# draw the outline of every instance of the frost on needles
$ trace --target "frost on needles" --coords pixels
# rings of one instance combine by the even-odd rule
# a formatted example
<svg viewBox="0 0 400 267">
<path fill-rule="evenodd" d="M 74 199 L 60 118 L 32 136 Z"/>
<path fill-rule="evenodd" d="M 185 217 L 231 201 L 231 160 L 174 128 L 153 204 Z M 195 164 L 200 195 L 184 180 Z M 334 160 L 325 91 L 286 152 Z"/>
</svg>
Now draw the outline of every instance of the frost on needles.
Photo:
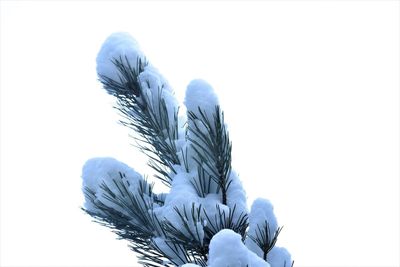
<svg viewBox="0 0 400 267">
<path fill-rule="evenodd" d="M 121 123 L 136 132 L 134 137 L 139 149 L 149 157 L 149 166 L 154 169 L 156 178 L 169 187 L 169 192 L 161 193 L 154 192 L 153 185 L 132 168 L 114 158 L 94 158 L 87 161 L 82 169 L 83 189 L 85 197 L 84 210 L 97 222 L 112 229 L 122 239 L 128 240 L 139 261 L 143 266 L 228 267 L 289 267 L 294 265 L 287 249 L 275 246 L 280 230 L 270 202 L 264 199 L 256 199 L 248 212 L 246 201 L 246 195 L 238 176 L 231 166 L 232 146 L 217 95 L 209 84 L 202 80 L 194 80 L 188 85 L 184 102 L 187 111 L 186 115 L 178 116 L 179 105 L 170 86 L 166 80 L 146 59 L 135 40 L 127 33 L 116 33 L 107 38 L 102 46 L 97 58 L 97 72 L 100 81 L 108 93 L 116 98 L 116 107 L 122 116 Z"/>
</svg>

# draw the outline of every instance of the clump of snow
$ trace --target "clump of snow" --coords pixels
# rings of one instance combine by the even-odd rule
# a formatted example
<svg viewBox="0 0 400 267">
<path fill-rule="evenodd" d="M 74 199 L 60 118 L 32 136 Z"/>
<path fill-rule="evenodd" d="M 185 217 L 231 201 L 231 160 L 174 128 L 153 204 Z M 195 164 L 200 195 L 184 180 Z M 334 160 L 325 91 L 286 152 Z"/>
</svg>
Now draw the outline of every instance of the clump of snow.
<svg viewBox="0 0 400 267">
<path fill-rule="evenodd" d="M 229 229 L 223 229 L 214 236 L 211 240 L 209 250 L 209 254 L 208 267 L 271 267 L 268 263 L 251 251 L 242 243 L 241 236 L 233 231 Z"/>
<path fill-rule="evenodd" d="M 149 64 L 145 68 L 139 75 L 139 80 L 142 86 L 147 88 L 155 93 L 158 93 L 158 88 L 162 88 L 163 89 L 171 92 L 173 91 L 169 84 L 166 80 L 159 72 L 155 67 Z"/>
<path fill-rule="evenodd" d="M 273 212 L 273 207 L 270 201 L 262 198 L 258 198 L 253 202 L 249 216 L 249 225 L 248 236 L 257 237 L 258 227 L 265 230 L 266 222 L 268 223 L 269 231 L 268 235 L 272 238 L 275 234 L 276 230 L 278 229 L 278 225 L 277 220 Z M 263 250 L 250 238 L 246 238 L 246 246 L 260 257 L 264 256 L 263 255 Z"/>
<path fill-rule="evenodd" d="M 193 172 L 188 173 L 181 169 L 175 166 L 175 170 L 177 173 L 173 178 L 170 191 L 168 195 L 166 196 L 165 205 L 178 205 L 196 203 L 198 202 L 198 196 L 191 182 L 191 180 L 194 174 Z"/>
<path fill-rule="evenodd" d="M 128 63 L 133 67 L 135 67 L 138 59 L 144 60 L 144 56 L 140 49 L 138 44 L 132 36 L 127 33 L 122 32 L 118 32 L 112 34 L 106 39 L 101 48 L 96 58 L 97 68 L 98 77 L 105 76 L 116 81 L 121 81 L 119 77 L 119 72 L 116 67 L 113 63 L 114 60 L 122 59 L 123 62 Z"/>
<path fill-rule="evenodd" d="M 238 220 L 240 215 L 243 215 L 248 213 L 247 205 L 246 200 L 247 200 L 246 193 L 240 180 L 237 174 L 234 170 L 231 170 L 230 177 L 229 175 L 229 180 L 230 184 L 227 191 L 227 204 L 231 209 L 235 208 L 235 212 L 233 216 L 233 220 Z"/>
<path fill-rule="evenodd" d="M 192 80 L 187 87 L 186 92 L 184 103 L 186 106 L 188 111 L 194 112 L 200 118 L 199 110 L 199 106 L 203 112 L 204 110 L 210 121 L 213 117 L 212 116 L 215 112 L 215 108 L 219 105 L 219 101 L 217 96 L 210 84 L 205 81 L 200 79 Z"/>
<path fill-rule="evenodd" d="M 147 65 L 142 72 L 138 75 L 138 81 L 140 84 L 142 92 L 146 96 L 147 100 L 147 104 L 150 105 L 156 116 L 162 113 L 159 109 L 161 101 L 164 101 L 168 113 L 169 123 L 170 125 L 174 125 L 174 116 L 178 109 L 178 102 L 175 97 L 174 93 L 171 87 L 167 81 L 158 71 L 158 70 L 151 65 Z"/>
<path fill-rule="evenodd" d="M 166 195 L 165 201 L 163 206 L 157 207 L 154 208 L 154 213 L 160 221 L 167 221 L 172 224 L 175 228 L 180 230 L 183 234 L 191 239 L 191 235 L 184 226 L 185 223 L 190 229 L 190 233 L 197 233 L 196 240 L 202 243 L 204 238 L 204 231 L 200 216 L 194 219 L 191 215 L 193 210 L 196 213 L 199 208 L 200 203 L 199 198 L 191 182 L 193 173 L 187 173 L 183 170 L 177 167 L 176 166 L 177 173 L 173 179 L 170 191 L 168 195 Z M 184 222 L 178 212 L 182 215 L 186 214 L 188 218 Z"/>
<path fill-rule="evenodd" d="M 129 166 L 113 158 L 107 157 L 91 158 L 84 164 L 82 172 L 83 185 L 83 189 L 87 188 L 93 192 L 94 192 L 96 199 L 95 201 L 99 201 L 119 211 L 123 212 L 125 211 L 105 198 L 103 194 L 104 190 L 101 189 L 102 184 L 106 185 L 114 192 L 119 192 L 113 180 L 120 181 L 126 185 L 132 193 L 138 191 L 139 183 L 143 180 L 142 176 Z M 84 207 L 89 211 L 94 212 L 98 212 L 97 209 L 85 193 L 85 200 Z"/>
<path fill-rule="evenodd" d="M 275 246 L 275 247 L 271 249 L 267 256 L 267 261 L 270 263 L 271 267 L 290 267 L 292 263 L 292 259 L 290 253 L 284 248 Z"/>
<path fill-rule="evenodd" d="M 269 235 L 272 237 L 278 228 L 278 224 L 275 214 L 274 216 L 273 206 L 269 200 L 261 198 L 257 198 L 253 203 L 251 209 L 251 211 L 249 215 L 249 227 L 252 228 L 256 227 L 258 225 L 264 225 L 266 220 L 268 222 L 269 230 Z"/>
</svg>

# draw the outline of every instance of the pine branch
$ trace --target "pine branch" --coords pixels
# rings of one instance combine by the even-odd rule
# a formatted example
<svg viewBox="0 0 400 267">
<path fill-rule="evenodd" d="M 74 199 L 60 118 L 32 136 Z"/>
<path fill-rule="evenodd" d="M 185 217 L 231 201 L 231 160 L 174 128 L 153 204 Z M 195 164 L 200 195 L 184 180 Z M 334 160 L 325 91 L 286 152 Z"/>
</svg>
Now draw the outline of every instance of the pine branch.
<svg viewBox="0 0 400 267">
<path fill-rule="evenodd" d="M 119 73 L 119 81 L 115 80 L 100 74 L 100 81 L 103 85 L 105 89 L 117 98 L 117 108 L 124 119 L 120 121 L 121 124 L 134 130 L 140 136 L 135 138 L 138 148 L 151 159 L 148 165 L 161 175 L 157 177 L 165 184 L 170 186 L 171 182 L 171 177 L 170 172 L 176 173 L 172 165 L 179 164 L 179 159 L 177 155 L 177 150 L 175 142 L 178 138 L 178 109 L 173 107 L 168 108 L 175 108 L 171 119 L 167 105 L 163 97 L 163 86 L 157 88 L 157 98 L 152 98 L 142 87 L 139 80 L 139 76 L 149 64 L 145 61 L 138 59 L 134 68 L 125 56 L 125 60 L 121 57 L 112 61 Z M 149 81 L 145 81 L 149 87 Z"/>
<path fill-rule="evenodd" d="M 118 122 L 136 132 L 133 136 L 135 146 L 148 157 L 148 165 L 156 172 L 155 177 L 169 187 L 173 187 L 169 193 L 154 194 L 153 185 L 132 169 L 122 163 L 110 158 L 99 158 L 88 161 L 83 168 L 85 203 L 85 211 L 98 223 L 111 229 L 119 238 L 129 241 L 131 249 L 136 253 L 139 263 L 146 267 L 174 267 L 193 262 L 199 266 L 234 265 L 239 262 L 248 267 L 252 264 L 262 265 L 259 249 L 255 246 L 246 247 L 244 241 L 252 240 L 261 250 L 265 261 L 274 254 L 274 261 L 286 267 L 291 261 L 291 267 L 295 264 L 286 250 L 282 248 L 273 249 L 282 228 L 275 229 L 276 220 L 269 202 L 261 200 L 253 204 L 251 214 L 247 214 L 245 193 L 236 174 L 232 172 L 232 146 L 224 120 L 224 116 L 213 88 L 206 81 L 194 80 L 187 87 L 185 103 L 188 108 L 186 134 L 184 139 L 179 129 L 178 116 L 178 106 L 166 81 L 143 57 L 134 39 L 125 33 L 117 33 L 110 36 L 103 45 L 97 58 L 97 68 L 100 81 L 108 92 L 116 98 L 115 107 L 123 118 Z M 224 250 L 224 243 L 232 247 L 231 254 Z M 118 56 L 110 61 L 110 55 Z M 257 253 L 248 253 L 250 248 Z M 272 230 L 268 221 L 275 226 Z M 124 171 L 116 175 L 116 170 Z M 249 230 L 249 215 L 251 226 Z"/>
<path fill-rule="evenodd" d="M 214 216 L 214 218 L 210 217 L 205 209 L 203 209 L 203 213 L 207 221 L 205 228 L 204 226 L 205 235 L 205 239 L 204 244 L 209 245 L 211 238 L 223 229 L 230 229 L 237 233 L 241 234 L 243 241 L 245 238 L 248 225 L 248 215 L 245 213 L 240 213 L 237 220 L 233 219 L 236 212 L 236 204 L 231 210 L 230 208 L 228 214 L 217 205 L 216 208 L 217 212 Z"/>
<path fill-rule="evenodd" d="M 164 244 L 166 245 L 168 249 L 168 253 L 157 244 L 157 243 L 153 242 L 152 245 L 155 249 L 164 255 L 164 256 L 167 260 L 162 261 L 166 264 L 166 266 L 170 266 L 167 264 L 174 264 L 171 266 L 179 266 L 189 262 L 191 262 L 190 257 L 190 252 L 188 251 L 180 244 L 175 243 L 170 240 L 164 240 Z"/>
<path fill-rule="evenodd" d="M 219 193 L 220 189 L 220 187 L 216 187 L 215 192 L 213 192 L 212 187 L 212 183 L 213 179 L 211 175 L 207 174 L 203 167 L 198 166 L 197 171 L 197 177 L 193 177 L 193 180 L 191 180 L 191 183 L 200 197 L 206 197 L 206 195 L 210 193 Z"/>
<path fill-rule="evenodd" d="M 208 249 L 206 248 L 209 246 L 204 246 L 203 242 L 204 238 L 204 233 L 199 233 L 199 225 L 203 231 L 204 226 L 204 222 L 201 217 L 201 213 L 202 209 L 201 205 L 197 208 L 193 202 L 189 214 L 184 205 L 183 210 L 181 210 L 177 207 L 173 208 L 177 214 L 180 221 L 179 226 L 169 221 L 165 221 L 163 225 L 164 229 L 167 233 L 167 236 L 170 241 L 176 244 L 182 245 L 191 255 L 191 262 L 207 262 Z"/>
<path fill-rule="evenodd" d="M 274 234 L 271 237 L 269 223 L 265 220 L 264 224 L 262 226 L 258 225 L 257 224 L 256 236 L 249 235 L 249 237 L 252 241 L 256 243 L 259 248 L 263 251 L 263 259 L 266 260 L 268 254 L 275 245 L 277 241 L 278 236 L 280 233 L 283 227 L 278 227 Z M 286 262 L 285 265 L 286 267 Z"/>
<path fill-rule="evenodd" d="M 112 61 L 119 73 L 118 75 L 119 81 L 112 79 L 105 75 L 99 74 L 100 80 L 104 87 L 109 93 L 118 98 L 123 97 L 136 98 L 142 96 L 142 90 L 137 78 L 140 73 L 143 72 L 148 63 L 148 62 L 138 57 L 135 68 L 133 67 L 126 56 L 123 58 L 121 55 L 118 59 L 114 58 Z"/>
<path fill-rule="evenodd" d="M 207 251 L 202 250 L 200 234 L 197 231 L 197 236 L 192 239 L 186 237 L 192 232 L 193 225 L 189 225 L 188 220 L 196 223 L 200 222 L 200 210 L 194 213 L 195 209 L 193 208 L 190 215 L 185 209 L 182 214 L 178 208 L 176 210 L 185 226 L 186 231 L 186 236 L 170 222 L 166 221 L 160 221 L 155 215 L 153 211 L 153 200 L 163 204 L 164 199 L 153 193 L 152 186 L 144 180 L 140 182 L 136 193 L 129 189 L 130 183 L 124 179 L 125 175 L 120 172 L 120 176 L 111 180 L 114 186 L 114 189 L 103 182 L 100 187 L 102 196 L 104 201 L 100 200 L 96 192 L 94 192 L 89 188 L 85 186 L 85 192 L 86 198 L 96 208 L 97 212 L 90 211 L 84 209 L 84 211 L 94 218 L 94 221 L 109 228 L 121 238 L 130 241 L 130 247 L 138 256 L 139 262 L 145 266 L 157 267 L 166 266 L 176 266 L 190 262 L 205 266 L 207 261 L 206 255 Z M 165 243 L 170 250 L 164 252 L 153 240 L 157 237 L 165 238 Z M 198 245 L 194 246 L 190 241 L 196 240 Z"/>
<path fill-rule="evenodd" d="M 163 264 L 158 260 L 165 256 L 153 246 L 153 237 L 158 236 L 166 235 L 160 222 L 153 212 L 153 200 L 163 203 L 163 199 L 158 198 L 152 191 L 152 185 L 148 184 L 145 180 L 140 181 L 136 192 L 132 192 L 129 187 L 130 185 L 128 181 L 124 179 L 125 175 L 121 172 L 119 177 L 111 179 L 115 189 L 113 189 L 104 182 L 100 185 L 101 192 L 96 193 L 87 187 L 84 187 L 86 198 L 95 208 L 96 212 L 84 209 L 84 211 L 94 218 L 95 222 L 110 228 L 114 232 L 118 235 L 120 239 L 126 239 L 131 243 L 130 248 L 139 255 L 139 260 Z M 98 194 L 102 196 L 104 200 L 99 199 Z M 167 265 L 158 265 L 162 267 Z"/>
<path fill-rule="evenodd" d="M 216 106 L 213 114 L 213 118 L 208 118 L 205 112 L 199 107 L 198 109 L 199 115 L 191 111 L 188 112 L 189 125 L 188 129 L 193 136 L 189 136 L 187 140 L 191 141 L 193 150 L 195 155 L 194 159 L 200 169 L 197 171 L 202 176 L 204 171 L 216 184 L 219 191 L 221 189 L 222 199 L 222 204 L 227 205 L 227 192 L 231 183 L 229 178 L 231 170 L 231 154 L 232 146 L 229 139 L 229 135 L 224 122 L 224 117 L 219 106 Z M 211 189 L 211 187 L 198 184 L 195 186 L 198 191 L 203 190 Z M 205 195 L 212 192 L 202 191 L 201 195 Z"/>
</svg>

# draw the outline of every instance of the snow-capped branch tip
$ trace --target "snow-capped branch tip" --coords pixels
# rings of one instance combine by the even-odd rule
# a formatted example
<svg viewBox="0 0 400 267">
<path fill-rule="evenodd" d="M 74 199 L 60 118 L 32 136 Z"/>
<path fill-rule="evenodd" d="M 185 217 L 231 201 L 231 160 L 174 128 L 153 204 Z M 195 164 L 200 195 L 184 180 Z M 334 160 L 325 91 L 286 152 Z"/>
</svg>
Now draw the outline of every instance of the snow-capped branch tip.
<svg viewBox="0 0 400 267">
<path fill-rule="evenodd" d="M 219 101 L 217 96 L 214 90 L 210 84 L 205 81 L 200 79 L 195 80 L 191 81 L 187 87 L 185 97 L 184 103 L 188 111 L 192 112 L 199 116 L 200 116 L 199 111 L 199 107 L 203 111 L 208 115 L 211 120 L 212 114 L 215 113 L 216 106 L 219 106 Z"/>
<path fill-rule="evenodd" d="M 96 199 L 95 202 L 99 200 L 108 203 L 112 206 L 107 199 L 104 199 L 103 190 L 103 186 L 107 186 L 112 189 L 115 189 L 114 179 L 120 180 L 129 185 L 133 192 L 140 186 L 141 181 L 143 181 L 143 177 L 133 169 L 124 163 L 110 157 L 96 157 L 88 160 L 84 165 L 82 171 L 82 188 L 84 192 L 90 191 Z M 84 208 L 89 211 L 97 213 L 98 209 L 93 204 L 93 199 L 89 195 L 85 193 L 85 201 Z"/>
<path fill-rule="evenodd" d="M 289 267 L 294 265 L 290 254 L 285 248 L 275 246 L 279 234 L 282 228 L 278 226 L 277 220 L 274 214 L 273 206 L 269 200 L 261 198 L 257 198 L 252 204 L 249 216 L 249 223 L 248 236 L 245 241 L 247 247 L 261 258 L 265 260 L 273 267 Z"/>
<path fill-rule="evenodd" d="M 241 237 L 242 236 L 229 229 L 223 229 L 214 236 L 213 237 L 210 243 L 209 259 L 208 263 L 208 267 L 223 267 L 227 266 L 248 267 L 270 267 L 269 263 L 260 258 L 256 254 L 251 251 L 242 243 Z"/>
<path fill-rule="evenodd" d="M 122 32 L 118 32 L 110 35 L 104 42 L 101 47 L 96 59 L 97 66 L 96 68 L 98 76 L 101 81 L 105 77 L 111 80 L 118 82 L 122 82 L 121 78 L 122 78 L 120 71 L 116 65 L 116 61 L 119 60 L 123 64 L 132 66 L 134 69 L 138 64 L 140 62 L 145 62 L 145 58 L 136 40 L 132 36 L 127 33 Z"/>
</svg>

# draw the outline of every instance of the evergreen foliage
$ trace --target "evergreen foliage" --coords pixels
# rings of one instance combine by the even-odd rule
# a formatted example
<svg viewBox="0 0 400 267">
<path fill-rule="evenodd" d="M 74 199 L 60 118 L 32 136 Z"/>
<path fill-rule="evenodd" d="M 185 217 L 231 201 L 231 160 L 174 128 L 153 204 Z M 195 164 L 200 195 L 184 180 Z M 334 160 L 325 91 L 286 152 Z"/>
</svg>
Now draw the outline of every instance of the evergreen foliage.
<svg viewBox="0 0 400 267">
<path fill-rule="evenodd" d="M 171 92 L 164 80 L 143 57 L 137 56 L 135 61 L 125 55 L 109 59 L 115 68 L 117 76 L 99 73 L 99 80 L 107 91 L 116 98 L 116 108 L 122 116 L 121 124 L 137 132 L 134 136 L 138 148 L 149 157 L 149 164 L 157 173 L 156 178 L 171 188 L 171 192 L 158 194 L 153 191 L 153 184 L 149 183 L 133 170 L 129 171 L 106 172 L 105 177 L 95 177 L 99 182 L 97 187 L 84 180 L 84 191 L 86 202 L 84 210 L 97 222 L 111 229 L 119 238 L 130 241 L 130 247 L 137 254 L 139 262 L 144 266 L 179 266 L 190 263 L 200 266 L 208 266 L 210 244 L 214 236 L 224 229 L 230 229 L 241 236 L 241 240 L 247 244 L 250 240 L 263 252 L 262 259 L 267 262 L 267 256 L 274 246 L 282 228 L 272 229 L 272 236 L 269 223 L 266 219 L 249 233 L 249 214 L 240 201 L 236 201 L 229 193 L 239 185 L 236 175 L 232 171 L 231 161 L 232 145 L 224 120 L 224 115 L 219 105 L 215 105 L 211 111 L 199 106 L 196 111 L 188 108 L 186 124 L 180 123 L 178 116 L 178 106 L 171 98 Z M 167 208 L 166 202 L 169 194 L 181 185 L 179 181 L 183 179 L 185 188 L 192 188 L 194 196 L 202 201 L 183 203 L 170 201 L 172 208 L 166 213 L 161 208 Z M 274 267 L 289 267 L 285 261 L 283 265 Z M 151 76 L 145 75 L 150 70 Z"/>
</svg>

